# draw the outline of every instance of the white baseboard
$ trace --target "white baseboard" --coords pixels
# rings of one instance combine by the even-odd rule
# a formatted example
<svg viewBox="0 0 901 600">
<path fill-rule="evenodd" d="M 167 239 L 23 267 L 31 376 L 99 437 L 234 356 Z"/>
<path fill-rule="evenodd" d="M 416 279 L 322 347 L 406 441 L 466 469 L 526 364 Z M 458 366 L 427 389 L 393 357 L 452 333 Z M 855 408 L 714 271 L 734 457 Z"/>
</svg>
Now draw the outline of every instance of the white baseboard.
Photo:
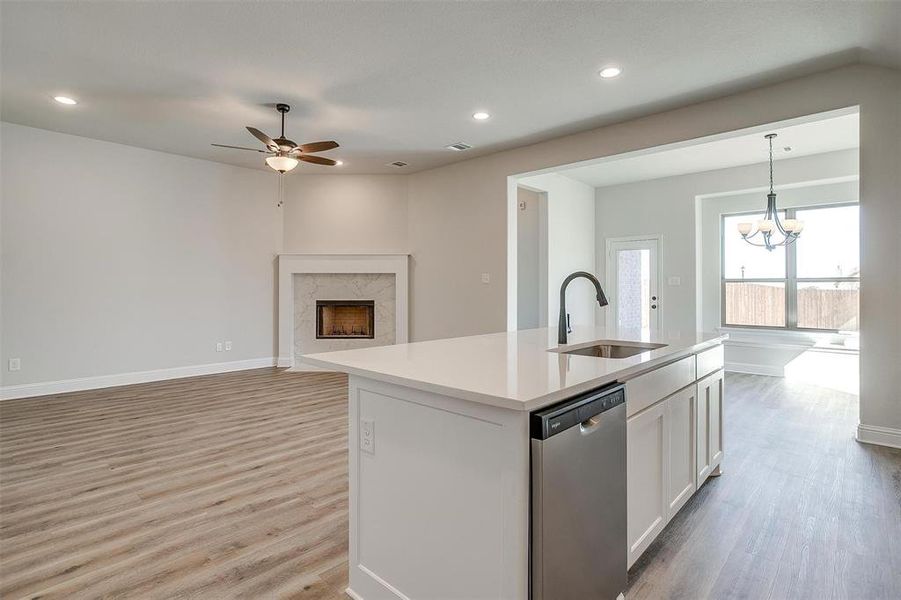
<svg viewBox="0 0 901 600">
<path fill-rule="evenodd" d="M 337 372 L 333 369 L 329 369 L 322 367 L 320 367 L 305 363 L 301 360 L 296 360 L 286 357 L 279 357 L 277 360 L 277 367 L 286 367 L 293 372 Z"/>
<path fill-rule="evenodd" d="M 749 374 L 763 375 L 777 377 L 785 377 L 784 367 L 773 365 L 766 365 L 751 363 L 725 362 L 725 370 L 729 372 L 733 372 Z"/>
<path fill-rule="evenodd" d="M 901 429 L 859 424 L 857 430 L 856 439 L 860 442 L 870 444 L 880 445 L 895 448 L 901 448 Z"/>
<path fill-rule="evenodd" d="M 161 369 L 80 378 L 47 382 L 7 386 L 0 387 L 0 400 L 22 398 L 125 385 L 235 371 L 275 366 L 275 361 L 273 357 L 262 358 Z"/>
</svg>

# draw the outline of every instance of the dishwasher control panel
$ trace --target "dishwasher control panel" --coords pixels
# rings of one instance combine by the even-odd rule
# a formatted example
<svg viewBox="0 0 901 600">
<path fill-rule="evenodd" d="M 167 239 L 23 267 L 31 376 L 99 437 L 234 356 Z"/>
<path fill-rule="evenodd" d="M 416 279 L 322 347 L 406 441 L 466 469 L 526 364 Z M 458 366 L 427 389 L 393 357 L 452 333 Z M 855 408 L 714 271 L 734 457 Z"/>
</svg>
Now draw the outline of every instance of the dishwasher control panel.
<svg viewBox="0 0 901 600">
<path fill-rule="evenodd" d="M 532 413 L 530 417 L 530 434 L 533 439 L 543 440 L 562 432 L 573 426 L 588 420 L 625 402 L 625 390 L 623 384 L 615 384 L 571 398 L 548 408 Z"/>
</svg>

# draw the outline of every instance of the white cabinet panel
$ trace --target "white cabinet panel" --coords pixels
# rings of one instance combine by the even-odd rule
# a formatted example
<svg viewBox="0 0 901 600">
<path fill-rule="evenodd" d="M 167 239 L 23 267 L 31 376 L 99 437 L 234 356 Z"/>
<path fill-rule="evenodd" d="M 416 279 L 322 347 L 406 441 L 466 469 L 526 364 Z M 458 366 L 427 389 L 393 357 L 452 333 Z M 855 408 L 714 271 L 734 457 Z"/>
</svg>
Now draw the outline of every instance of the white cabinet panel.
<svg viewBox="0 0 901 600">
<path fill-rule="evenodd" d="M 626 383 L 627 416 L 631 416 L 639 412 L 681 389 L 693 383 L 696 379 L 696 360 L 694 355 L 679 360 L 629 380 Z"/>
<path fill-rule="evenodd" d="M 630 567 L 665 526 L 667 514 L 665 480 L 667 441 L 665 422 L 666 403 L 659 403 L 627 420 L 627 507 L 628 563 Z"/>
<path fill-rule="evenodd" d="M 696 387 L 692 385 L 670 397 L 666 401 L 665 421 L 668 443 L 666 476 L 667 502 L 667 521 L 672 518 L 691 496 L 696 489 L 695 456 L 696 405 Z"/>
<path fill-rule="evenodd" d="M 708 419 L 708 447 L 709 459 L 713 469 L 720 464 L 723 454 L 723 409 L 724 387 L 724 371 L 722 370 L 710 377 L 712 382 L 710 395 Z"/>
<path fill-rule="evenodd" d="M 697 379 L 701 379 L 709 374 L 721 369 L 724 367 L 724 346 L 719 345 L 697 355 Z"/>
<path fill-rule="evenodd" d="M 721 461 L 723 453 L 722 422 L 722 402 L 724 387 L 724 371 L 720 370 L 698 382 L 697 387 L 697 446 L 696 450 L 697 462 L 697 487 L 701 485 Z"/>
</svg>

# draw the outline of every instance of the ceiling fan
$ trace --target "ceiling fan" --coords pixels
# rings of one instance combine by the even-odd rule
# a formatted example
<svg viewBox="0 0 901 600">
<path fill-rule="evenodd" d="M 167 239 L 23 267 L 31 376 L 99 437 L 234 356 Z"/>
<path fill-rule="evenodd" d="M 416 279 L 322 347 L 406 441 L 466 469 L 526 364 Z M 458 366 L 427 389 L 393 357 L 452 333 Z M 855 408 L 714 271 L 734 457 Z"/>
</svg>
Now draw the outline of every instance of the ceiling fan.
<svg viewBox="0 0 901 600">
<path fill-rule="evenodd" d="M 299 161 L 303 161 L 320 165 L 333 166 L 338 163 L 334 160 L 312 154 L 325 151 L 340 147 L 335 141 L 324 141 L 307 143 L 299 145 L 285 137 L 284 129 L 285 125 L 285 115 L 290 109 L 290 105 L 283 103 L 277 103 L 276 108 L 281 114 L 281 132 L 280 137 L 273 139 L 258 129 L 249 126 L 245 128 L 266 146 L 266 150 L 212 143 L 213 146 L 251 151 L 267 154 L 266 162 L 268 166 L 282 174 L 295 168 Z"/>
</svg>

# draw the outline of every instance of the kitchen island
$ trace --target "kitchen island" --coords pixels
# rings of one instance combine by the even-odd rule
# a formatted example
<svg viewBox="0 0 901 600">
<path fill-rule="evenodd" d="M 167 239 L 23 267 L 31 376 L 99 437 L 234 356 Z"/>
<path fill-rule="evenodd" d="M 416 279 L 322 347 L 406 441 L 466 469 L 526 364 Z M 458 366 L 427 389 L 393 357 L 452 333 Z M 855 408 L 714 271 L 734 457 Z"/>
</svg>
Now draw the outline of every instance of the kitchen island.
<svg viewBox="0 0 901 600">
<path fill-rule="evenodd" d="M 557 329 L 536 329 L 302 356 L 304 363 L 349 373 L 349 477 L 350 499 L 349 596 L 369 600 L 384 598 L 496 598 L 527 599 L 529 595 L 530 464 L 529 413 L 615 382 L 625 382 L 628 442 L 628 545 L 622 549 L 631 565 L 708 476 L 717 473 L 722 456 L 723 335 L 669 331 L 657 334 L 576 327 L 565 347 L 557 346 Z M 568 353 L 611 340 L 648 346 L 632 357 L 608 358 Z"/>
</svg>

